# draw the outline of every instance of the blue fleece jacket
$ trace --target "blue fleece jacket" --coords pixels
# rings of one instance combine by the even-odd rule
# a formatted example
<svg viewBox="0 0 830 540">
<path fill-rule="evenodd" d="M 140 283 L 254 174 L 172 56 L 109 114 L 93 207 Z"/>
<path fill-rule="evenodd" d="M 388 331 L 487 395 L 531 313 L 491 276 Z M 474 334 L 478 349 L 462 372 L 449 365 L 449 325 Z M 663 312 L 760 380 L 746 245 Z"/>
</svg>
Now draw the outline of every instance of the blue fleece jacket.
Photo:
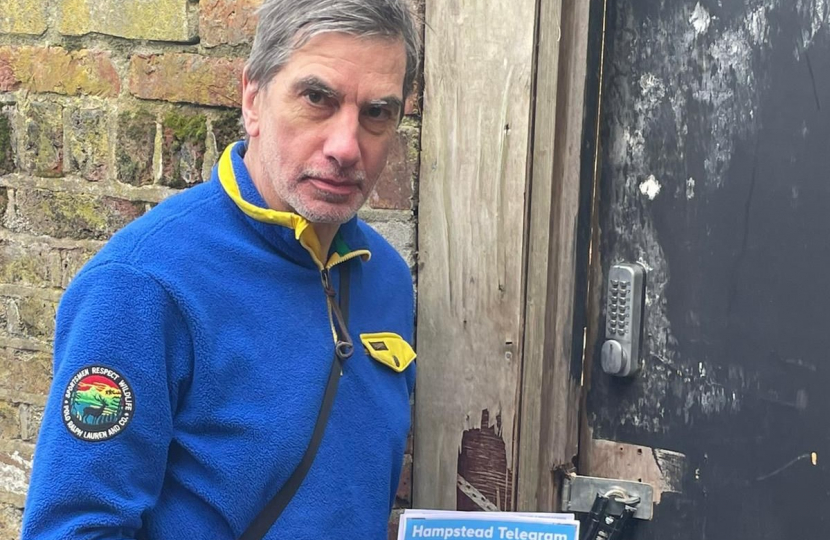
<svg viewBox="0 0 830 540">
<path fill-rule="evenodd" d="M 386 524 L 397 488 L 410 421 L 409 399 L 415 382 L 411 347 L 414 309 L 410 270 L 390 244 L 357 218 L 343 225 L 325 262 L 312 227 L 299 216 L 268 210 L 252 183 L 242 159 L 245 144 L 237 143 L 224 152 L 211 181 L 174 196 L 122 230 L 77 274 L 60 303 L 55 340 L 54 380 L 40 431 L 24 517 L 22 539 L 237 539 L 293 471 L 309 443 L 333 358 L 334 343 L 331 314 L 321 282 L 322 273 L 329 270 L 335 288 L 342 265 L 351 265 L 350 332 L 356 343 L 354 355 L 346 361 L 333 408 L 316 460 L 300 489 L 266 539 L 386 539 Z"/>
</svg>

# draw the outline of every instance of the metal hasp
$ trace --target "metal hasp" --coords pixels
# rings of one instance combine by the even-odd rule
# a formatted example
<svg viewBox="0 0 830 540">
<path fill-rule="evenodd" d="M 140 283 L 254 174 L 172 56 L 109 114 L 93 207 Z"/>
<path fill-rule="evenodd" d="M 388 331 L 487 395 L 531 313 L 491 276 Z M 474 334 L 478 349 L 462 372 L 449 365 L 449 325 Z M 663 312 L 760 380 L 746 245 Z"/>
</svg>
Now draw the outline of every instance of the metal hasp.
<svg viewBox="0 0 830 540">
<path fill-rule="evenodd" d="M 598 497 L 604 497 L 624 503 L 630 502 L 635 508 L 633 518 L 643 520 L 652 520 L 653 514 L 654 490 L 652 486 L 644 483 L 613 479 L 573 475 L 566 477 L 562 493 L 562 512 L 589 513 L 593 510 Z M 639 502 L 633 505 L 634 500 Z"/>
<path fill-rule="evenodd" d="M 603 371 L 609 375 L 627 377 L 636 373 L 639 369 L 640 346 L 644 305 L 645 271 L 640 264 L 621 263 L 613 266 L 609 271 L 606 310 L 606 340 L 601 349 L 601 362 Z"/>
<path fill-rule="evenodd" d="M 581 540 L 621 540 L 626 532 L 639 500 L 631 499 L 627 502 L 622 502 L 615 498 L 597 495 L 591 511 L 586 520 Z"/>
</svg>

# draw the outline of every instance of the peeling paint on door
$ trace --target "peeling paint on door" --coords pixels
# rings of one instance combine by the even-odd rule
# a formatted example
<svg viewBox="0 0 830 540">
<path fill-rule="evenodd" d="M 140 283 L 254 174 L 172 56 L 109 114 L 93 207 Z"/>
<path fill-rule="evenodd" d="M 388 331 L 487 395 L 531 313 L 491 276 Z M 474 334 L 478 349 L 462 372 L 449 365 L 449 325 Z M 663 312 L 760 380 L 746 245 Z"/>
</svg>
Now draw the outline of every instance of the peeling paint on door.
<svg viewBox="0 0 830 540">
<path fill-rule="evenodd" d="M 490 425 L 489 410 L 483 410 L 481 414 L 481 427 L 464 430 L 458 460 L 458 469 L 459 485 L 457 491 L 457 509 L 465 511 L 495 510 L 512 511 L 512 494 L 513 476 L 508 464 L 505 442 L 502 436 L 501 416 L 497 415 L 495 425 Z"/>
</svg>

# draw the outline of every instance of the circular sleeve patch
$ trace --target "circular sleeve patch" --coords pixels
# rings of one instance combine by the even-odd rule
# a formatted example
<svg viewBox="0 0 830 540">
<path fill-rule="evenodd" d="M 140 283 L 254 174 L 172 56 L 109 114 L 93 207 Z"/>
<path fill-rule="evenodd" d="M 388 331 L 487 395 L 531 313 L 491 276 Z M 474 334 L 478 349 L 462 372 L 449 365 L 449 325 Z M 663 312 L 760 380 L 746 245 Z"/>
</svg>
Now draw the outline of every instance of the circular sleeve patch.
<svg viewBox="0 0 830 540">
<path fill-rule="evenodd" d="M 110 439 L 121 433 L 133 417 L 134 412 L 133 393 L 131 387 L 123 376 L 115 370 L 95 364 L 79 370 L 71 379 L 64 392 L 62 411 L 62 419 L 69 432 L 80 440 L 91 442 L 98 442 Z"/>
</svg>

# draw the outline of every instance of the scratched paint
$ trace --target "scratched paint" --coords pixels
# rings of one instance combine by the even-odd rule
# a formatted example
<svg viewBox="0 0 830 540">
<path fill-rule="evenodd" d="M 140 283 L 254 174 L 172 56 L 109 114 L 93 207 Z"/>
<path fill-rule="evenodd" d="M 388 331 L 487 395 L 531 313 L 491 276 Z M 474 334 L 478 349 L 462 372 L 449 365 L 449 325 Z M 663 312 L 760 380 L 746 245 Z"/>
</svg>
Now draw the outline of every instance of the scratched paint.
<svg viewBox="0 0 830 540">
<path fill-rule="evenodd" d="M 639 188 L 641 193 L 646 196 L 650 200 L 654 200 L 660 192 L 662 187 L 655 177 L 654 175 L 650 175 L 647 180 L 640 184 Z"/>
<path fill-rule="evenodd" d="M 695 186 L 695 182 L 694 178 L 689 178 L 686 183 L 686 198 L 690 200 L 690 199 L 694 198 L 695 194 L 694 190 Z"/>
<path fill-rule="evenodd" d="M 464 511 L 478 511 L 494 507 L 501 511 L 512 511 L 512 493 L 513 475 L 508 466 L 505 442 L 501 431 L 502 427 L 501 416 L 497 416 L 495 424 L 491 424 L 488 410 L 483 410 L 481 416 L 481 427 L 465 430 L 462 436 L 461 447 L 459 451 L 457 473 L 474 491 L 474 495 L 465 492 L 461 487 L 457 488 L 457 509 Z"/>
<path fill-rule="evenodd" d="M 800 42 L 794 51 L 794 55 L 797 60 L 809 49 L 818 33 L 830 23 L 830 1 L 826 0 L 796 0 L 796 8 L 806 23 L 802 29 Z"/>
<path fill-rule="evenodd" d="M 690 22 L 698 35 L 705 34 L 709 28 L 711 21 L 711 17 L 708 11 L 698 2 L 690 18 Z"/>
</svg>

